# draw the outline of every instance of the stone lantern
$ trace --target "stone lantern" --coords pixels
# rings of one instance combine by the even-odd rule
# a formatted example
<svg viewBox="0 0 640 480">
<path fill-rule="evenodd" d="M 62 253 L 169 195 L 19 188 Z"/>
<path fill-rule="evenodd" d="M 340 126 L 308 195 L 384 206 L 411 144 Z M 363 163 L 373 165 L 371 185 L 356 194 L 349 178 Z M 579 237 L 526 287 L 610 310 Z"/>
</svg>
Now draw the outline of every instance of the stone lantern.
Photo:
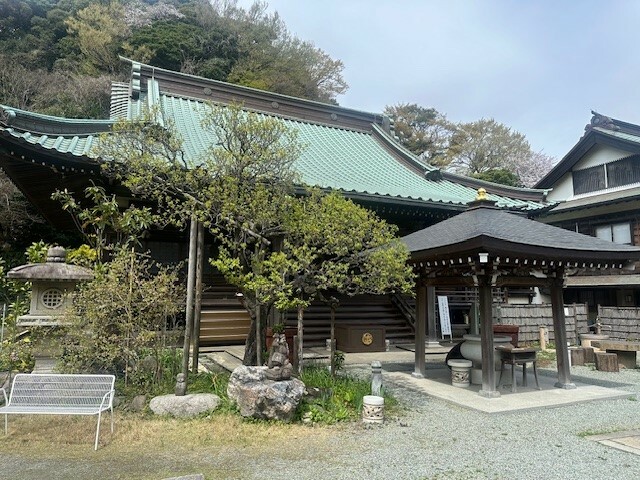
<svg viewBox="0 0 640 480">
<path fill-rule="evenodd" d="M 79 282 L 93 279 L 93 273 L 90 269 L 66 263 L 66 250 L 61 247 L 51 247 L 47 253 L 46 263 L 31 263 L 13 268 L 7 274 L 7 278 L 32 283 L 31 301 L 29 313 L 18 317 L 17 326 L 53 326 L 60 325 L 62 317 L 72 301 L 71 294 Z"/>
</svg>

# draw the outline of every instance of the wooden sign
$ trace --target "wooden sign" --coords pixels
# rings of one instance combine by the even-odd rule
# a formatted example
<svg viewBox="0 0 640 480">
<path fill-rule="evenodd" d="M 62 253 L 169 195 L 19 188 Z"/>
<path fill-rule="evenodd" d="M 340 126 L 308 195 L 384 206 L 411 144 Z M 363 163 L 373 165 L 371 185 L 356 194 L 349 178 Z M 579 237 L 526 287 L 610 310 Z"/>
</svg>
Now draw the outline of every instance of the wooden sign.
<svg viewBox="0 0 640 480">
<path fill-rule="evenodd" d="M 449 311 L 448 300 L 447 296 L 438 296 L 439 315 L 440 319 L 441 327 L 441 332 L 443 339 L 445 335 L 452 335 L 450 318 Z"/>
</svg>

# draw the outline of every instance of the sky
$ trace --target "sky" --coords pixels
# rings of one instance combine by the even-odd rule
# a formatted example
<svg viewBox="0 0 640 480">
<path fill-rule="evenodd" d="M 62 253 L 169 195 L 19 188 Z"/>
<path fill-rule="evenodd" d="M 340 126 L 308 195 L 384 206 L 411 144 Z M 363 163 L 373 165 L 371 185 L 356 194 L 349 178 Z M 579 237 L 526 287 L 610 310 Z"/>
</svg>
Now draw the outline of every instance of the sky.
<svg viewBox="0 0 640 480">
<path fill-rule="evenodd" d="M 270 12 L 277 11 L 291 33 L 323 50 L 345 64 L 343 75 L 350 89 L 337 99 L 341 106 L 380 114 L 387 105 L 411 103 L 434 108 L 456 123 L 492 118 L 526 135 L 533 149 L 561 159 L 578 141 L 591 117 L 591 110 L 631 123 L 640 123 L 640 1 L 631 0 L 346 0 L 267 0 Z M 240 0 L 239 4 L 246 7 L 253 1 Z"/>
</svg>

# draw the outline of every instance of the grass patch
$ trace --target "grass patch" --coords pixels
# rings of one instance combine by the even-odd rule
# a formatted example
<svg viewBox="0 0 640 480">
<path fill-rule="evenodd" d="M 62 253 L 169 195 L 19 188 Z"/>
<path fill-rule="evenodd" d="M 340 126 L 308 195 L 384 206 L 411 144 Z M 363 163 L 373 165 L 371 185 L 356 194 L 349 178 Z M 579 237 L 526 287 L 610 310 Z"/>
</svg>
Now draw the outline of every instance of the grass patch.
<svg viewBox="0 0 640 480">
<path fill-rule="evenodd" d="M 552 367 L 556 365 L 556 353 L 555 348 L 550 344 L 546 350 L 540 350 L 537 354 L 537 362 L 538 366 L 543 367 Z"/>
<path fill-rule="evenodd" d="M 9 419 L 9 434 L 0 441 L 0 453 L 3 457 L 3 473 L 8 478 L 22 479 L 33 478 L 70 478 L 159 479 L 196 472 L 205 474 L 205 478 L 248 478 L 251 474 L 245 471 L 242 462 L 238 462 L 238 454 L 258 458 L 276 455 L 287 457 L 287 453 L 282 451 L 282 445 L 293 440 L 320 447 L 330 439 L 331 429 L 273 422 L 248 422 L 233 414 L 219 414 L 189 420 L 164 417 L 154 417 L 118 411 L 115 416 L 115 432 L 111 433 L 109 427 L 109 414 L 103 418 L 100 436 L 100 446 L 97 452 L 93 451 L 96 417 L 35 415 L 29 416 L 12 415 Z M 9 457 L 16 457 L 18 451 L 20 460 L 18 464 L 9 463 Z"/>
<path fill-rule="evenodd" d="M 188 382 L 187 393 L 191 394 L 200 393 L 211 393 L 217 395 L 220 399 L 220 403 L 215 412 L 216 415 L 237 412 L 237 408 L 229 399 L 227 395 L 227 388 L 230 375 L 227 373 L 214 372 L 210 373 L 200 372 L 196 374 L 189 373 Z M 171 394 L 175 392 L 175 384 L 176 380 L 171 376 L 166 376 L 158 383 L 145 385 L 144 388 L 138 385 L 129 384 L 125 385 L 123 378 L 117 378 L 115 387 L 116 391 L 116 395 L 122 397 L 123 400 L 121 404 L 126 411 L 126 407 L 136 395 L 146 395 L 148 399 L 162 395 Z"/>
<path fill-rule="evenodd" d="M 577 436 L 582 438 L 591 436 L 607 434 L 614 433 L 626 430 L 626 428 L 614 427 L 613 428 L 597 429 L 599 430 L 592 429 L 588 429 L 577 433 Z"/>
<path fill-rule="evenodd" d="M 307 396 L 301 403 L 298 409 L 298 418 L 308 422 L 327 424 L 333 424 L 339 422 L 356 420 L 360 418 L 362 407 L 363 397 L 371 393 L 370 382 L 347 374 L 341 374 L 334 376 L 323 366 L 310 366 L 305 368 L 300 378 L 305 384 L 308 391 L 314 391 L 314 395 Z M 382 392 L 385 399 L 385 409 L 394 408 L 398 403 L 394 397 L 387 392 Z"/>
</svg>

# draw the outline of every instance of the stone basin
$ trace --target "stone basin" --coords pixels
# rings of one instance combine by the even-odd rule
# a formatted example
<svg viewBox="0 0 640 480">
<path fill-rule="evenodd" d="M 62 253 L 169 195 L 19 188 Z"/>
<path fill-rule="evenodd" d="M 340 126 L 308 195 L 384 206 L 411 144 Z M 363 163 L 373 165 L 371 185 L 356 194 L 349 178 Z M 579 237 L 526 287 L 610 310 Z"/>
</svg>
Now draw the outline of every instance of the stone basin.
<svg viewBox="0 0 640 480">
<path fill-rule="evenodd" d="M 463 357 L 473 362 L 475 368 L 482 368 L 481 335 L 467 334 L 463 336 L 464 341 L 461 346 L 461 353 Z M 494 335 L 493 340 L 494 348 L 503 345 L 509 344 L 511 341 L 511 336 Z M 500 360 L 499 355 L 495 354 L 497 367 L 495 369 L 500 369 Z"/>
<path fill-rule="evenodd" d="M 609 335 L 597 334 L 582 334 L 580 335 L 581 345 L 583 347 L 592 347 L 591 342 L 594 341 L 598 341 L 607 340 L 610 338 Z"/>
</svg>

